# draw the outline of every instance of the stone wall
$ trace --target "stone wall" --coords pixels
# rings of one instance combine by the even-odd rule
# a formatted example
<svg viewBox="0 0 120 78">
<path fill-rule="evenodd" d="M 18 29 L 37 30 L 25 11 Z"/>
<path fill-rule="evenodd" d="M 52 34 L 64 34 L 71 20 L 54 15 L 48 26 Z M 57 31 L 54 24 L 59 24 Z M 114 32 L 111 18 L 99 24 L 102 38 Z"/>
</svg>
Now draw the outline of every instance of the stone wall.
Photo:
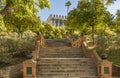
<svg viewBox="0 0 120 78">
<path fill-rule="evenodd" d="M 113 71 L 112 75 L 113 73 L 113 76 L 117 76 L 120 77 L 120 66 L 114 65 L 112 67 Z"/>
<path fill-rule="evenodd" d="M 8 68 L 3 68 L 5 69 L 1 69 L 0 72 L 0 78 L 10 78 L 9 75 L 10 77 L 9 73 L 10 75 L 10 69 Z"/>
<path fill-rule="evenodd" d="M 18 64 L 16 65 L 11 66 L 1 69 L 0 72 L 0 78 L 22 78 L 22 64 Z"/>
<path fill-rule="evenodd" d="M 45 22 L 52 24 L 54 26 L 58 27 L 65 26 L 65 21 L 67 17 L 62 15 L 58 15 L 52 14 L 54 15 L 51 14 L 47 19 L 47 21 Z"/>
</svg>

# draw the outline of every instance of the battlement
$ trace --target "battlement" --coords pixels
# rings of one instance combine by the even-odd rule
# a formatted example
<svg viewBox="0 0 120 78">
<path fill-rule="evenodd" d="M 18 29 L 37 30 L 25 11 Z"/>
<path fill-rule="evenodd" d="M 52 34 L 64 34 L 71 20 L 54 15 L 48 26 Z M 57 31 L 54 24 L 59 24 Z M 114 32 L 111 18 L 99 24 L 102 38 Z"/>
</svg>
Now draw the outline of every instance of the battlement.
<svg viewBox="0 0 120 78">
<path fill-rule="evenodd" d="M 48 23 L 52 24 L 54 26 L 58 26 L 56 27 L 60 26 L 58 27 L 62 26 L 65 26 L 65 24 L 64 24 L 67 17 L 67 16 L 60 15 L 54 14 L 50 14 L 46 21 Z"/>
<path fill-rule="evenodd" d="M 57 15 L 53 14 L 53 16 L 51 13 L 49 17 L 54 18 L 65 19 L 68 17 L 61 15 L 59 15 L 55 14 Z"/>
</svg>

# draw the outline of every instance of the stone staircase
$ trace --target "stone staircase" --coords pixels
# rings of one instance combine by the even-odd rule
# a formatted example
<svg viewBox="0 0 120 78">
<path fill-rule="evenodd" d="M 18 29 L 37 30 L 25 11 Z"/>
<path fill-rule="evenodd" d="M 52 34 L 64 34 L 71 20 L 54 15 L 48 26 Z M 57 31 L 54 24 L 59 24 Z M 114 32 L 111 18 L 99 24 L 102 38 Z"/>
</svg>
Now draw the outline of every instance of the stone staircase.
<svg viewBox="0 0 120 78">
<path fill-rule="evenodd" d="M 40 57 L 43 58 L 77 58 L 84 57 L 86 56 L 82 53 L 80 48 L 71 47 L 65 46 L 63 47 L 59 46 L 61 47 L 56 46 L 58 47 L 45 47 L 40 50 Z"/>
<path fill-rule="evenodd" d="M 66 44 L 64 41 L 60 40 L 47 40 L 46 43 L 47 43 L 47 47 L 43 47 L 45 48 L 40 49 L 40 57 L 37 62 L 37 77 L 35 78 L 98 78 L 97 73 L 97 69 L 95 65 L 92 61 L 91 59 L 87 58 L 86 58 L 84 54 L 80 48 L 70 47 L 68 43 Z"/>
</svg>

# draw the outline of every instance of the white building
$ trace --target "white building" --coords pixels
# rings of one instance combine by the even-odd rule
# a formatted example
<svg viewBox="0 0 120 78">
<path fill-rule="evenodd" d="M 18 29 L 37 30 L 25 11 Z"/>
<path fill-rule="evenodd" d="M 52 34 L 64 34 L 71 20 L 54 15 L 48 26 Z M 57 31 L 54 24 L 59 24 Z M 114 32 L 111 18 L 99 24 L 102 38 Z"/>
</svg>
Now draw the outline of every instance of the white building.
<svg viewBox="0 0 120 78">
<path fill-rule="evenodd" d="M 52 13 L 47 19 L 46 23 L 49 23 L 53 25 L 54 26 L 58 27 L 65 26 L 65 24 L 66 16 L 60 15 L 54 15 L 56 14 L 52 15 Z"/>
</svg>

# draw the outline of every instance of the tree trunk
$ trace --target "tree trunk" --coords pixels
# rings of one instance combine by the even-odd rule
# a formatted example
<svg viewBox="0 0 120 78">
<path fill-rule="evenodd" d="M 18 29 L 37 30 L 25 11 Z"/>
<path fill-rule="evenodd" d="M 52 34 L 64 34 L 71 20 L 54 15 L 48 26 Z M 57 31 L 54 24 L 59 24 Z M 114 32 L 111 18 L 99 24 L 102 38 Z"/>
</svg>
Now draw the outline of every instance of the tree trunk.
<svg viewBox="0 0 120 78">
<path fill-rule="evenodd" d="M 94 25 L 92 25 L 92 36 L 93 44 L 95 44 L 94 35 Z"/>
<path fill-rule="evenodd" d="M 103 31 L 103 35 L 105 36 L 107 27 L 106 24 Z"/>
<path fill-rule="evenodd" d="M 68 5 L 67 8 L 67 14 L 68 16 L 69 7 Z"/>
<path fill-rule="evenodd" d="M 6 5 L 0 12 L 0 13 L 3 17 L 8 13 L 6 12 L 10 9 L 10 5 L 8 4 L 7 4 Z"/>
</svg>

